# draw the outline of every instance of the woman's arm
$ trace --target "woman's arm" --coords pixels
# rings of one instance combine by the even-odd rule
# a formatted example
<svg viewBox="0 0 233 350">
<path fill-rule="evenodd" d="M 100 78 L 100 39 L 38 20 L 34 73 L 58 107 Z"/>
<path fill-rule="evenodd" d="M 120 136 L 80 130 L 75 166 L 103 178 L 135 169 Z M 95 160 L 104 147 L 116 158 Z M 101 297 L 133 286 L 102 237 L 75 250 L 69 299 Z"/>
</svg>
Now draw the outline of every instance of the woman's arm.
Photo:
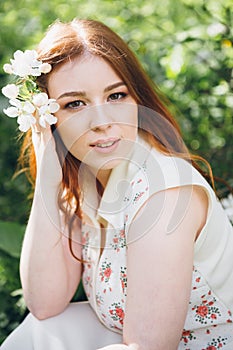
<svg viewBox="0 0 233 350">
<path fill-rule="evenodd" d="M 190 295 L 193 264 L 193 258 L 194 242 L 198 234 L 205 223 L 207 212 L 207 197 L 203 190 L 197 187 L 186 187 L 166 190 L 151 197 L 134 219 L 130 229 L 127 263 L 128 279 L 126 313 L 124 324 L 123 339 L 125 344 L 137 343 L 140 350 L 176 350 L 180 340 L 187 312 Z"/>
<path fill-rule="evenodd" d="M 72 257 L 69 250 L 67 234 L 62 233 L 61 222 L 57 200 L 57 196 L 62 177 L 61 169 L 55 149 L 55 144 L 49 128 L 41 133 L 38 134 L 33 131 L 33 139 L 37 163 L 37 173 L 36 184 L 33 202 L 23 244 L 21 256 L 20 267 L 21 280 L 26 303 L 31 312 L 39 319 L 47 318 L 59 313 L 66 307 L 75 292 L 81 276 L 81 263 Z M 81 247 L 78 243 L 73 245 L 77 256 L 81 257 Z M 77 242 L 80 242 L 80 229 L 77 223 L 76 228 Z"/>
</svg>

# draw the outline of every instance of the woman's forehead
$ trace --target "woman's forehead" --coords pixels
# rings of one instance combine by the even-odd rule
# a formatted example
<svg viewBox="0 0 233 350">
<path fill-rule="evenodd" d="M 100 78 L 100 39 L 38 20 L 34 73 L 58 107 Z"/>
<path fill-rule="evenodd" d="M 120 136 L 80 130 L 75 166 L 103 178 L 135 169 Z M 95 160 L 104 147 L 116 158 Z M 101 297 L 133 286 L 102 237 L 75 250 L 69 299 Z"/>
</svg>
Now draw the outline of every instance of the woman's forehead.
<svg viewBox="0 0 233 350">
<path fill-rule="evenodd" d="M 50 92 L 56 98 L 54 95 L 57 95 L 65 92 L 67 89 L 70 90 L 76 89 L 80 90 L 87 90 L 91 87 L 98 86 L 103 88 L 103 89 L 109 85 L 113 84 L 122 80 L 113 69 L 108 62 L 101 57 L 93 55 L 84 55 L 69 60 L 51 73 L 48 82 L 48 88 Z"/>
</svg>

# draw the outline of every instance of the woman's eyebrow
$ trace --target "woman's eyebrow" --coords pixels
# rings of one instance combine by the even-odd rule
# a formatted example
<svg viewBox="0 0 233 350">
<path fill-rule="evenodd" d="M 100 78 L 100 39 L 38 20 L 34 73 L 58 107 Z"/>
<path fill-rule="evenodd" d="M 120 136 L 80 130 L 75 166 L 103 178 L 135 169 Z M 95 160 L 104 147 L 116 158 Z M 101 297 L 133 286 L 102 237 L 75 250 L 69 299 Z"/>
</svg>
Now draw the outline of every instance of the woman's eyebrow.
<svg viewBox="0 0 233 350">
<path fill-rule="evenodd" d="M 67 97 L 78 97 L 76 96 L 82 97 L 86 97 L 86 92 L 84 91 L 69 91 L 71 92 L 66 92 L 60 95 L 57 99 L 58 100 Z M 125 86 L 125 83 L 122 81 L 118 82 L 117 82 L 108 86 L 104 89 L 104 93 L 112 90 L 120 86 Z"/>
<path fill-rule="evenodd" d="M 120 86 L 125 86 L 125 83 L 122 81 L 118 82 L 117 82 L 111 85 L 110 85 L 104 89 L 104 92 L 107 92 L 112 90 Z"/>
<path fill-rule="evenodd" d="M 60 95 L 56 100 L 63 99 L 61 98 L 68 97 L 77 97 L 75 96 L 85 97 L 86 95 L 87 94 L 83 91 L 69 91 L 71 92 L 66 92 Z"/>
</svg>

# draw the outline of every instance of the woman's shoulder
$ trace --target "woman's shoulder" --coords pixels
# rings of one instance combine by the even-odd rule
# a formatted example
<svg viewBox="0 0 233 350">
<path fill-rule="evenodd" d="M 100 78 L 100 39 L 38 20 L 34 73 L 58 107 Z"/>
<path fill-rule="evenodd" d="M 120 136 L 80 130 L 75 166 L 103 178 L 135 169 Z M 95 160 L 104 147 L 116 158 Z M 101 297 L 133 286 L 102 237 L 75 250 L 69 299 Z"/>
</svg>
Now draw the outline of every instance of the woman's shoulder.
<svg viewBox="0 0 233 350">
<path fill-rule="evenodd" d="M 172 188 L 187 186 L 199 186 L 203 188 L 207 191 L 209 196 L 215 196 L 213 191 L 211 187 L 206 180 L 198 170 L 192 165 L 191 160 L 182 158 L 171 154 L 165 154 L 160 151 L 154 147 L 150 147 L 150 149 L 143 165 L 143 167 L 150 189 L 151 193 L 152 193 Z"/>
</svg>

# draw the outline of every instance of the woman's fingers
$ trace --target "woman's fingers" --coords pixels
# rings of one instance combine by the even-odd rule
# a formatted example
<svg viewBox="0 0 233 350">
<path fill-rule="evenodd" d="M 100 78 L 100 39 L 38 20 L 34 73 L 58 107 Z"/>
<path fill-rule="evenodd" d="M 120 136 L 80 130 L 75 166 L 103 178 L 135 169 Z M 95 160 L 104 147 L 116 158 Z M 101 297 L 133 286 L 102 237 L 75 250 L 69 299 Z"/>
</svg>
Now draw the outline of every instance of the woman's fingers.
<svg viewBox="0 0 233 350">
<path fill-rule="evenodd" d="M 56 150 L 55 141 L 49 124 L 45 129 L 39 126 L 32 126 L 32 140 L 34 147 L 36 157 L 37 169 L 37 178 L 39 177 L 42 182 L 46 181 L 48 184 L 59 185 L 62 179 L 62 171 L 61 167 Z"/>
</svg>

